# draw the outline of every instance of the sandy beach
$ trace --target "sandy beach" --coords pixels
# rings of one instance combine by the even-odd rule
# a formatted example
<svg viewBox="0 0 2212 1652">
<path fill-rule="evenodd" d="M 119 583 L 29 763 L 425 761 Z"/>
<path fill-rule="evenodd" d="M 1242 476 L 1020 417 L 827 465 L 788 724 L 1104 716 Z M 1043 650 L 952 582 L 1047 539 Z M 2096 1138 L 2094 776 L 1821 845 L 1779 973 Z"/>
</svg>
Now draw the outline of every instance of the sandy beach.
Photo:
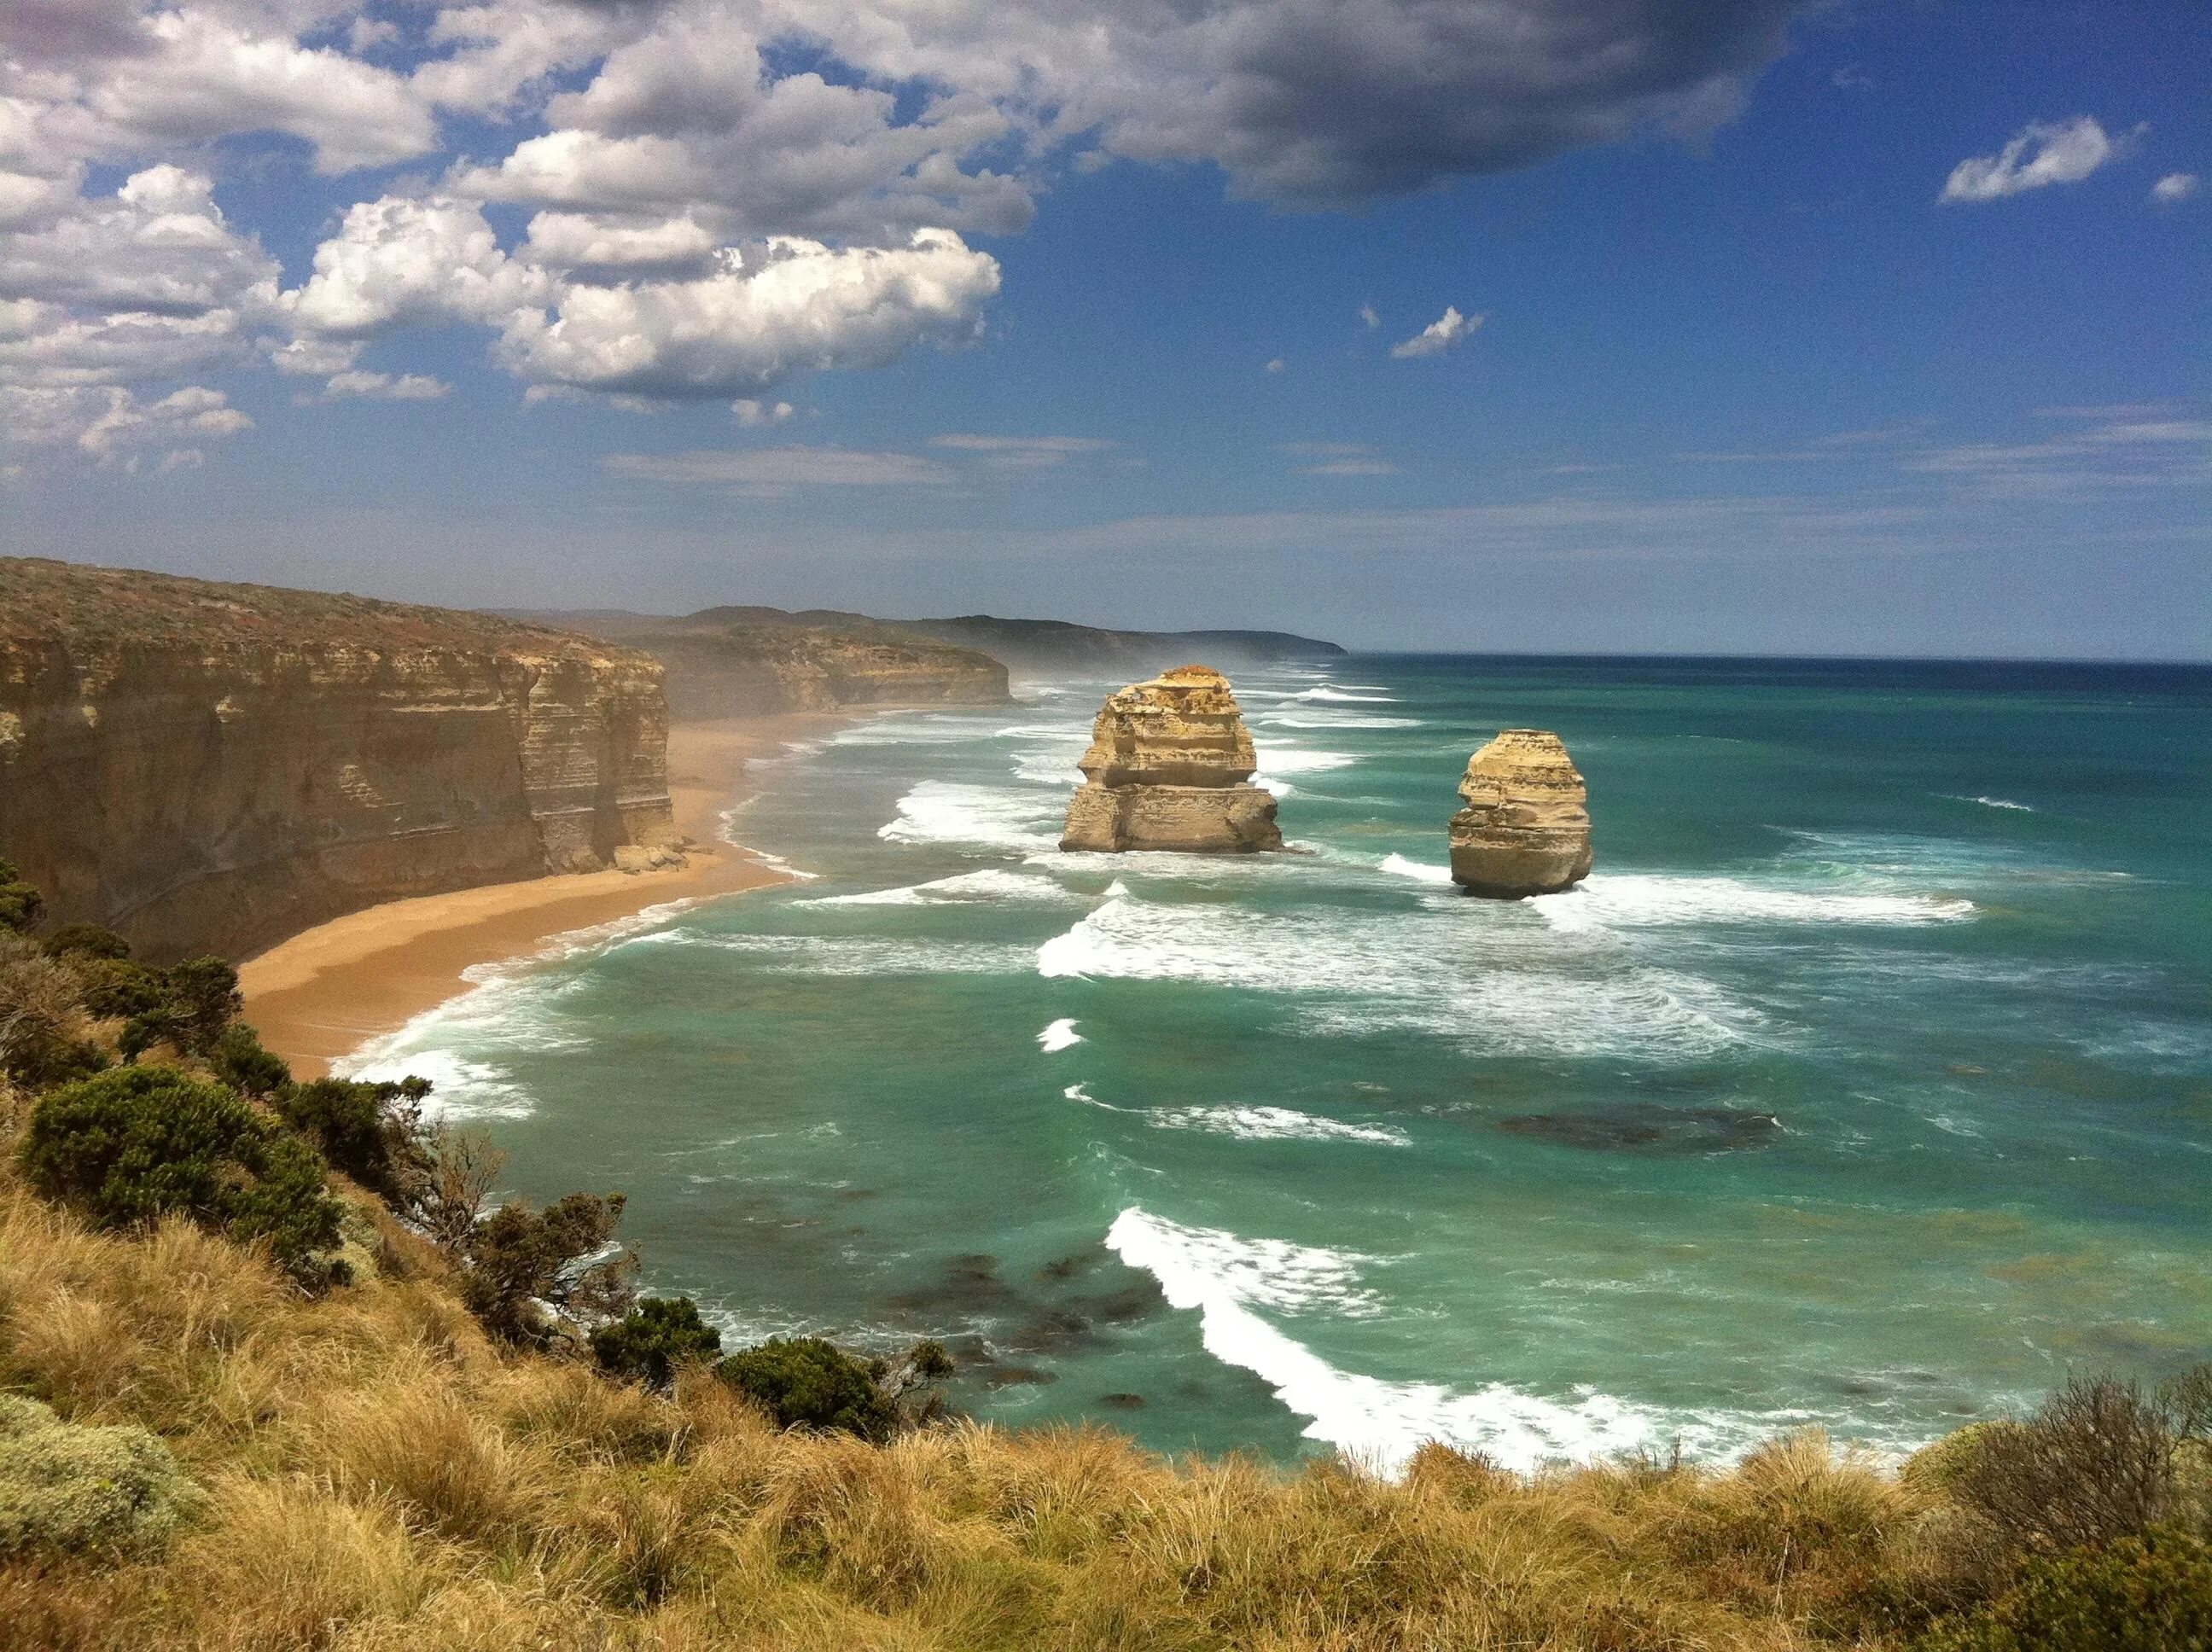
<svg viewBox="0 0 2212 1652">
<path fill-rule="evenodd" d="M 845 720 L 824 714 L 795 714 L 676 726 L 670 732 L 668 762 L 673 815 L 678 829 L 702 846 L 683 867 L 634 874 L 611 871 L 548 877 L 392 902 L 350 914 L 291 937 L 240 966 L 246 1017 L 267 1044 L 304 1077 L 325 1074 L 332 1060 L 468 988 L 462 973 L 471 966 L 527 955 L 562 933 L 613 921 L 662 902 L 729 894 L 781 881 L 783 874 L 722 839 L 722 813 L 745 795 L 744 767 L 750 759 L 778 755 L 787 744 Z"/>
</svg>

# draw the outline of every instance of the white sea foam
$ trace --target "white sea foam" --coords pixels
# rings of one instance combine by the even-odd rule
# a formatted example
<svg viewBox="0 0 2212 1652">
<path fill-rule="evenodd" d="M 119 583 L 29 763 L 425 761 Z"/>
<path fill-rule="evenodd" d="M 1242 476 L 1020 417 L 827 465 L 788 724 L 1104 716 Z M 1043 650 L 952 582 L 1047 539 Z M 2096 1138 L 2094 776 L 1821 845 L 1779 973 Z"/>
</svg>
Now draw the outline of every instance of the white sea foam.
<svg viewBox="0 0 2212 1652">
<path fill-rule="evenodd" d="M 1049 878 L 997 868 L 988 868 L 912 885 L 836 896 L 813 897 L 793 904 L 826 907 L 884 906 L 920 907 L 981 903 L 1088 903 L 1090 898 L 1071 890 Z"/>
<path fill-rule="evenodd" d="M 1452 881 L 1449 867 L 1416 861 L 1393 852 L 1385 857 L 1378 867 L 1382 872 L 1434 884 L 1448 884 Z"/>
<path fill-rule="evenodd" d="M 1972 803 L 1995 809 L 2026 812 L 2036 812 L 2033 806 L 2008 799 L 1984 795 L 1966 796 L 1946 794 L 1953 797 L 1954 800 Z"/>
<path fill-rule="evenodd" d="M 1304 1433 L 1388 1471 L 1399 1467 L 1424 1443 L 1434 1439 L 1485 1452 L 1508 1467 L 1526 1470 L 1553 1459 L 1584 1460 L 1641 1445 L 1657 1435 L 1656 1419 L 1607 1395 L 1584 1389 L 1571 1400 L 1551 1400 L 1498 1384 L 1462 1394 L 1437 1383 L 1395 1383 L 1340 1370 L 1262 1315 L 1261 1309 L 1285 1315 L 1363 1315 L 1377 1312 L 1380 1304 L 1359 1282 L 1358 1265 L 1370 1259 L 1176 1224 L 1132 1206 L 1119 1215 L 1104 1241 L 1126 1263 L 1154 1274 L 1171 1307 L 1200 1313 L 1202 1345 L 1217 1359 L 1260 1376 L 1290 1410 L 1310 1420 Z"/>
<path fill-rule="evenodd" d="M 1256 755 L 1261 769 L 1276 774 L 1299 774 L 1328 771 L 1351 766 L 1360 761 L 1355 755 L 1262 740 L 1256 744 Z"/>
<path fill-rule="evenodd" d="M 1308 702 L 1391 703 L 1396 697 L 1385 691 L 1352 692 L 1352 689 L 1360 685 L 1340 686 L 1324 683 L 1289 696 L 1293 699 Z"/>
<path fill-rule="evenodd" d="M 532 1099 L 507 1071 L 493 1064 L 471 1060 L 450 1050 L 433 1048 L 400 1054 L 394 1040 L 378 1040 L 331 1065 L 335 1076 L 369 1082 L 390 1082 L 412 1076 L 431 1080 L 433 1090 L 422 1109 L 429 1119 L 492 1118 L 514 1119 L 526 1117 L 535 1109 Z"/>
<path fill-rule="evenodd" d="M 866 936 L 829 937 L 783 935 L 710 934 L 671 932 L 640 939 L 664 945 L 689 946 L 733 953 L 758 960 L 763 966 L 781 974 L 835 978 L 942 974 L 1018 975 L 1029 967 L 1034 956 L 1026 947 L 988 943 L 890 938 Z"/>
<path fill-rule="evenodd" d="M 755 860 L 788 878 L 799 881 L 814 881 L 822 874 L 799 868 L 783 857 L 769 852 L 748 847 L 744 852 Z"/>
<path fill-rule="evenodd" d="M 1395 1146 L 1411 1146 L 1412 1138 L 1395 1127 L 1352 1124 L 1277 1106 L 1193 1106 L 1147 1110 L 1148 1121 L 1156 1127 L 1222 1134 L 1245 1140 L 1276 1140 L 1291 1139 L 1351 1141 Z"/>
<path fill-rule="evenodd" d="M 1511 908 L 1480 907 L 1440 894 L 1425 899 L 1437 921 L 1412 920 L 1404 912 L 1322 907 L 1273 914 L 1209 902 L 1152 902 L 1126 895 L 1104 901 L 1068 931 L 1046 942 L 1035 956 L 1037 973 L 1048 978 L 1183 980 L 1296 996 L 1305 1029 L 1339 1036 L 1413 1030 L 1442 1036 L 1485 1054 L 1704 1055 L 1758 1034 L 1761 1018 L 1708 981 L 1645 965 L 1606 937 L 1573 946 Z"/>
<path fill-rule="evenodd" d="M 1573 890 L 1531 898 L 1528 903 L 1560 930 L 1649 926 L 1834 923 L 1885 926 L 1917 926 L 1967 920 L 1977 911 L 1971 900 L 1936 895 L 1810 891 L 1722 877 L 1595 875 Z"/>
<path fill-rule="evenodd" d="M 891 841 L 966 844 L 1020 851 L 1048 849 L 1057 842 L 1056 826 L 1065 806 L 1064 799 L 1027 788 L 1014 788 L 924 780 L 897 800 L 898 817 L 879 829 L 878 837 Z"/>
<path fill-rule="evenodd" d="M 1364 714 L 1331 713 L 1319 707 L 1304 713 L 1273 712 L 1261 714 L 1260 720 L 1270 726 L 1309 730 L 1376 730 L 1424 727 L 1422 720 Z"/>
<path fill-rule="evenodd" d="M 1078 1023 L 1073 1018 L 1061 1018 L 1053 1022 L 1036 1035 L 1036 1041 L 1042 1050 L 1048 1054 L 1060 1052 L 1085 1042 L 1085 1038 L 1074 1030 Z"/>
</svg>

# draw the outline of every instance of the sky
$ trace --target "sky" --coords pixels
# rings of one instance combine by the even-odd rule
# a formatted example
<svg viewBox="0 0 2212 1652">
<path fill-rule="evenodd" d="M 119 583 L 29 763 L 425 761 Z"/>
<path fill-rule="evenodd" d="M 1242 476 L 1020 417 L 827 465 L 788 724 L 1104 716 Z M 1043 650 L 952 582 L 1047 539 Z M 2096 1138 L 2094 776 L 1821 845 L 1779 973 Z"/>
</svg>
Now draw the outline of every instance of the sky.
<svg viewBox="0 0 2212 1652">
<path fill-rule="evenodd" d="M 1140 627 L 1268 626 L 1389 649 L 2212 659 L 2212 426 L 2205 377 L 2212 265 L 2212 32 L 2198 0 L 2068 4 L 1847 0 L 12 0 L 0 9 L 0 550 L 461 605 L 685 610 L 735 601 L 915 616 L 983 611 Z"/>
</svg>

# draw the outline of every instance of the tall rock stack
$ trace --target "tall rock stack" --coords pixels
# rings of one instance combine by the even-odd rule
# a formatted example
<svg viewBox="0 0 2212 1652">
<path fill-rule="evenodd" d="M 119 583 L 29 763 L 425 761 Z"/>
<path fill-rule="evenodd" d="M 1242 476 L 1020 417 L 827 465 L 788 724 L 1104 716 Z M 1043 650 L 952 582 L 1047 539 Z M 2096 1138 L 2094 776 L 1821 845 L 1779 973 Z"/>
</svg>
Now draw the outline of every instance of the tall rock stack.
<svg viewBox="0 0 2212 1652">
<path fill-rule="evenodd" d="M 1559 737 L 1547 730 L 1506 730 L 1473 755 L 1458 791 L 1468 806 L 1452 817 L 1449 829 L 1451 877 L 1471 894 L 1504 899 L 1562 890 L 1586 878 L 1593 863 L 1585 782 Z"/>
<path fill-rule="evenodd" d="M 1070 802 L 1061 848 L 1072 851 L 1161 850 L 1205 853 L 1279 850 L 1283 846 L 1273 795 L 1248 783 L 1257 765 L 1253 743 L 1227 679 L 1207 666 L 1185 665 L 1109 695 L 1094 724 L 1094 739 L 1079 764 L 1086 780 Z"/>
</svg>

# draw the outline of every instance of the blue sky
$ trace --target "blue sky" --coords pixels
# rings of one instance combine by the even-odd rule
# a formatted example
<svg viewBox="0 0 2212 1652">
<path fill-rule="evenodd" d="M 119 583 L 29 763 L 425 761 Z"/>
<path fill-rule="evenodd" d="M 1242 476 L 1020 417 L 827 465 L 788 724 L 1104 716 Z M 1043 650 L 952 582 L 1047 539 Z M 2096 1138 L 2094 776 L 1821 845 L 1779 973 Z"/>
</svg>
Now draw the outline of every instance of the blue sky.
<svg viewBox="0 0 2212 1652">
<path fill-rule="evenodd" d="M 686 608 L 740 600 L 914 614 L 994 610 L 1139 626 L 1276 625 L 1382 647 L 2212 658 L 2205 385 L 2212 39 L 2200 8 L 1523 0 L 1487 10 L 1427 0 L 934 8 L 817 0 L 334 7 L 307 0 L 225 0 L 193 10 L 53 0 L 0 22 L 14 124 L 0 125 L 0 506 L 22 551 L 459 604 Z"/>
</svg>

